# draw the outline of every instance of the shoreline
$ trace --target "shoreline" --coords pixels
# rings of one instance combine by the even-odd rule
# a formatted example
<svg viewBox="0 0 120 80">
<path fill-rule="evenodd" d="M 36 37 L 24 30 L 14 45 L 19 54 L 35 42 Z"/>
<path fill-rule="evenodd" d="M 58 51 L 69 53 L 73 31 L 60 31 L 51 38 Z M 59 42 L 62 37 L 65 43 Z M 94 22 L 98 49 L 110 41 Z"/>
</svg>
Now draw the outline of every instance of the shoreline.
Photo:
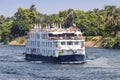
<svg viewBox="0 0 120 80">
<path fill-rule="evenodd" d="M 85 47 L 96 48 L 101 48 L 101 46 L 100 42 L 96 43 L 97 42 L 88 41 L 86 42 L 85 43 Z"/>
</svg>

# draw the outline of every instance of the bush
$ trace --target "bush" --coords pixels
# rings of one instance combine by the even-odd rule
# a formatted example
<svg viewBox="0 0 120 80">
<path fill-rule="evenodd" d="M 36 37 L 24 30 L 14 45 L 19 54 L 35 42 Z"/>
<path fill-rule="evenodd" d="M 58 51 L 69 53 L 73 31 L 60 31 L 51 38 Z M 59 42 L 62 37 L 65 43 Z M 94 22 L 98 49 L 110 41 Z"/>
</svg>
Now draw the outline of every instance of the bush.
<svg viewBox="0 0 120 80">
<path fill-rule="evenodd" d="M 7 44 L 9 42 L 10 38 L 10 31 L 8 29 L 4 29 L 1 35 L 1 41 L 5 44 Z"/>
<path fill-rule="evenodd" d="M 94 36 L 84 36 L 86 37 L 86 41 L 90 41 Z"/>
<path fill-rule="evenodd" d="M 5 38 L 3 42 L 4 44 L 8 44 L 9 42 L 9 38 Z"/>
<path fill-rule="evenodd" d="M 18 42 L 19 44 L 23 44 L 25 41 L 25 37 L 24 36 L 22 37 L 18 37 L 15 39 L 17 43 Z"/>
<path fill-rule="evenodd" d="M 120 31 L 116 36 L 116 41 L 119 42 L 120 40 Z"/>
<path fill-rule="evenodd" d="M 91 41 L 98 41 L 102 39 L 102 36 L 96 36 L 92 38 Z"/>
<path fill-rule="evenodd" d="M 22 37 L 19 43 L 22 44 L 25 42 L 25 38 L 23 37 Z"/>
<path fill-rule="evenodd" d="M 115 37 L 116 41 L 113 47 L 115 49 L 120 49 L 120 32 L 116 35 L 116 39 Z"/>
<path fill-rule="evenodd" d="M 113 48 L 114 45 L 116 41 L 114 38 L 108 37 L 110 38 L 107 38 L 103 40 L 101 45 L 103 46 L 101 47 L 108 48 Z"/>
</svg>

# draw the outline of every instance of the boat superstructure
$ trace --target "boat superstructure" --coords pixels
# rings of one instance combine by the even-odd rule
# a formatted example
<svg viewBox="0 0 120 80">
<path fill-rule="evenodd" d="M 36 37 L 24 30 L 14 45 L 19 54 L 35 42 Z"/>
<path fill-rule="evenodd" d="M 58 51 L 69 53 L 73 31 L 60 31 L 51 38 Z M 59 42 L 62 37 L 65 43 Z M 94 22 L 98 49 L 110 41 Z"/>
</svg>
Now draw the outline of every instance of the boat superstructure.
<svg viewBox="0 0 120 80">
<path fill-rule="evenodd" d="M 57 24 L 55 26 L 55 23 L 52 27 L 52 28 L 48 25 L 47 24 L 45 28 L 40 27 L 42 26 L 40 25 L 34 25 L 34 29 L 31 29 L 30 32 L 26 38 L 27 38 L 26 43 L 26 49 L 25 56 L 26 60 L 38 60 L 47 62 L 64 63 L 69 63 L 67 62 L 73 63 L 84 62 L 86 57 L 85 50 L 84 41 L 85 43 L 84 37 L 82 35 L 81 31 L 78 30 L 72 26 L 73 27 L 66 28 L 62 28 L 62 26 Z"/>
</svg>

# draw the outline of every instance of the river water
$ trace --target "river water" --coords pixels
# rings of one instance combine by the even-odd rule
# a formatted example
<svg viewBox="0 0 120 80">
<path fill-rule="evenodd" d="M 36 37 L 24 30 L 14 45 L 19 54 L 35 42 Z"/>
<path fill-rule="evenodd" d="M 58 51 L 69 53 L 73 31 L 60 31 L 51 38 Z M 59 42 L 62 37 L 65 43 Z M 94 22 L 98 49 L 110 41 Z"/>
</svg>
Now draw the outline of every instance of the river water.
<svg viewBox="0 0 120 80">
<path fill-rule="evenodd" d="M 86 52 L 88 56 L 88 59 L 87 59 L 85 64 L 57 64 L 47 63 L 43 63 L 40 61 L 28 61 L 24 60 L 24 55 L 22 54 L 25 50 L 25 47 L 23 46 L 14 46 L 4 45 L 0 45 L 0 80 L 120 80 L 120 50 L 105 49 L 93 48 L 86 48 Z"/>
</svg>

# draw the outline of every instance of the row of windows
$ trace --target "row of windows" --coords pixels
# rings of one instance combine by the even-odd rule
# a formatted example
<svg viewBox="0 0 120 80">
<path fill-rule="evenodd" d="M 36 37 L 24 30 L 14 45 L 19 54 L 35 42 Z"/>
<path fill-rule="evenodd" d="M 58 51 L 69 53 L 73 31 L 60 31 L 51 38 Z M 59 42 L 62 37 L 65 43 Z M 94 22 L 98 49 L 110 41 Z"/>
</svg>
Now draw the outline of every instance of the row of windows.
<svg viewBox="0 0 120 80">
<path fill-rule="evenodd" d="M 28 41 L 27 44 L 27 46 L 31 46 L 42 47 L 56 47 L 57 46 L 57 43 L 54 43 L 54 44 L 51 42 L 47 42 L 41 41 L 43 42 L 37 41 Z M 83 45 L 85 43 L 77 41 L 73 42 L 71 41 L 67 41 L 69 42 L 59 42 L 58 44 L 63 45 Z"/>
<path fill-rule="evenodd" d="M 30 37 L 36 39 L 42 39 L 40 38 L 44 39 L 47 39 L 47 36 L 49 35 L 45 34 L 41 34 L 35 33 L 37 34 L 31 34 Z"/>
<path fill-rule="evenodd" d="M 53 50 L 47 50 L 41 49 L 37 48 L 39 49 L 34 48 L 28 49 L 30 48 L 27 48 L 27 52 L 30 52 L 32 54 L 38 53 L 38 54 L 42 53 L 40 54 L 51 54 L 55 51 Z"/>
<path fill-rule="evenodd" d="M 52 43 L 53 42 L 47 42 L 41 41 L 43 42 L 37 41 L 28 41 L 27 44 L 27 46 L 33 46 L 42 47 L 40 46 L 45 47 L 54 47 Z"/>
<path fill-rule="evenodd" d="M 74 42 L 68 41 L 70 42 L 61 42 L 61 45 L 79 45 L 83 44 L 83 42 L 79 42 L 79 41 Z"/>
</svg>

